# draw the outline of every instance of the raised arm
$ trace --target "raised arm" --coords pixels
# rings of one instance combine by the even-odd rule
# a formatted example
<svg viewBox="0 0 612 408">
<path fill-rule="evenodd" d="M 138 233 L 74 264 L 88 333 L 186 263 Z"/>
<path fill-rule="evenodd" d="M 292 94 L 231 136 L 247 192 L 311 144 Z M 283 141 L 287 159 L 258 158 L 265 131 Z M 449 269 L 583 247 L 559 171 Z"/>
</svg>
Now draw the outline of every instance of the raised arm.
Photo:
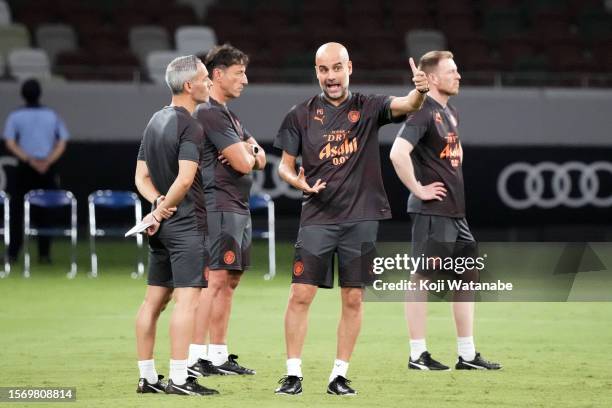
<svg viewBox="0 0 612 408">
<path fill-rule="evenodd" d="M 420 109 L 424 101 L 429 88 L 427 78 L 425 73 L 417 68 L 412 57 L 410 57 L 409 61 L 413 76 L 412 80 L 415 85 L 415 89 L 408 93 L 406 96 L 393 98 L 390 105 L 392 116 L 397 117 L 413 112 Z"/>
</svg>

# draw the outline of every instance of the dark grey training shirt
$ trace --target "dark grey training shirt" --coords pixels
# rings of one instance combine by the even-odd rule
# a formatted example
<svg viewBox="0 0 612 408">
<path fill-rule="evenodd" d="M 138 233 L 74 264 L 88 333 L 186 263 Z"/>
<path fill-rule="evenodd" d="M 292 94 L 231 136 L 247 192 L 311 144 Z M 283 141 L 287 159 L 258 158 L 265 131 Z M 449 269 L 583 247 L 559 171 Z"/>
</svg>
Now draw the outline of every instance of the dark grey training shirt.
<svg viewBox="0 0 612 408">
<path fill-rule="evenodd" d="M 391 211 L 383 185 L 379 153 L 378 132 L 379 128 L 395 121 L 403 121 L 405 117 L 392 118 L 390 106 L 391 98 L 387 96 L 353 93 L 339 106 L 334 106 L 321 95 L 316 96 L 294 107 L 286 116 L 274 141 L 274 146 L 293 156 L 301 155 L 307 183 L 312 186 L 318 178 L 326 182 L 328 186 L 317 194 L 303 195 L 303 201 L 300 225 L 334 224 L 348 222 L 391 218 Z"/>
<path fill-rule="evenodd" d="M 237 116 L 225 106 L 211 98 L 209 103 L 199 105 L 194 115 L 204 130 L 204 140 L 202 169 L 205 200 L 207 211 L 225 211 L 245 214 L 249 214 L 249 197 L 253 179 L 251 174 L 244 174 L 235 170 L 228 164 L 221 163 L 218 159 L 218 155 L 226 148 L 234 144 L 246 141 L 252 136 L 240 122 Z"/>
<path fill-rule="evenodd" d="M 414 146 L 411 156 L 414 165 L 415 175 L 422 185 L 426 185 L 436 182 L 442 182 L 447 190 L 447 194 L 442 201 L 436 200 L 421 201 L 412 193 L 408 201 L 408 212 L 458 218 L 465 218 L 465 198 L 462 165 L 460 157 L 460 145 L 458 129 L 458 115 L 454 107 L 448 104 L 445 108 L 428 95 L 420 110 L 410 115 L 402 128 L 398 132 L 397 136 L 406 140 Z"/>
<path fill-rule="evenodd" d="M 202 157 L 203 129 L 184 107 L 166 106 L 152 116 L 144 132 L 138 155 L 138 159 L 146 162 L 153 183 L 161 194 L 166 194 L 178 175 L 179 167 L 179 160 L 188 160 L 200 164 Z M 177 211 L 172 217 L 163 223 L 164 229 L 183 234 L 191 232 L 202 234 L 206 229 L 206 211 L 204 206 L 203 189 L 200 171 L 197 170 L 195 178 L 187 194 L 178 206 Z"/>
</svg>

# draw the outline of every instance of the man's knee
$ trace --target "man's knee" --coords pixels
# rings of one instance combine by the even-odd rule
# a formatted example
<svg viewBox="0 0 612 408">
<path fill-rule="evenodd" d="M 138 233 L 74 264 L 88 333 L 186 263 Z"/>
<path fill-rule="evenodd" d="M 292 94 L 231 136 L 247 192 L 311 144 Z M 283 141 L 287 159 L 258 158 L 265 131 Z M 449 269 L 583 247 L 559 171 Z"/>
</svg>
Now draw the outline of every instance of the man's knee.
<svg viewBox="0 0 612 408">
<path fill-rule="evenodd" d="M 225 289 L 228 284 L 228 271 L 224 270 L 210 270 L 208 277 L 208 285 L 207 289 L 210 295 L 214 297 L 218 296 L 221 291 Z"/>
<path fill-rule="evenodd" d="M 303 284 L 292 284 L 289 300 L 290 307 L 303 308 L 308 308 L 312 302 L 316 293 L 317 287 L 315 286 Z"/>
<path fill-rule="evenodd" d="M 148 310 L 151 314 L 158 315 L 165 309 L 167 305 L 170 301 L 173 293 L 172 289 L 168 289 L 156 288 L 156 289 L 147 291 L 142 305 L 144 310 Z"/>
<path fill-rule="evenodd" d="M 185 288 L 178 288 L 174 290 L 174 298 L 175 302 L 178 307 L 186 308 L 196 310 L 198 306 L 201 288 L 191 287 L 187 287 Z"/>
<path fill-rule="evenodd" d="M 343 294 L 342 299 L 343 309 L 346 309 L 350 311 L 357 312 L 361 310 L 362 306 L 362 302 L 363 290 L 360 288 L 343 288 L 342 290 Z"/>
<path fill-rule="evenodd" d="M 164 311 L 167 307 L 168 304 L 172 298 L 172 292 L 168 293 L 166 297 L 162 299 L 160 311 L 160 313 Z"/>
<path fill-rule="evenodd" d="M 244 271 L 228 271 L 227 288 L 231 290 L 232 291 L 236 289 L 240 282 L 243 272 Z"/>
</svg>

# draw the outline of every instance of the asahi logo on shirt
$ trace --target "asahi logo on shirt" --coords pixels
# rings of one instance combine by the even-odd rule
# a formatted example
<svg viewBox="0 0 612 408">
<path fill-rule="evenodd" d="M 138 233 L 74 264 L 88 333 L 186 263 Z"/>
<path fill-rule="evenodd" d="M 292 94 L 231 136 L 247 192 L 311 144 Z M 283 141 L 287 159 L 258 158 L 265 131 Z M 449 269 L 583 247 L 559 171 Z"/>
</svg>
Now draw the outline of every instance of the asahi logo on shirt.
<svg viewBox="0 0 612 408">
<path fill-rule="evenodd" d="M 460 163 L 460 148 L 457 135 L 453 132 L 448 132 L 446 138 L 447 143 L 445 147 L 440 154 L 440 159 L 444 159 L 446 158 L 449 160 L 452 167 L 459 167 Z"/>
<path fill-rule="evenodd" d="M 349 131 L 343 130 L 335 130 L 328 134 L 324 135 L 328 142 L 321 150 L 319 154 L 319 159 L 324 160 L 332 158 L 332 165 L 342 165 L 351 155 L 357 151 L 358 145 L 357 137 L 350 140 L 348 138 Z"/>
</svg>

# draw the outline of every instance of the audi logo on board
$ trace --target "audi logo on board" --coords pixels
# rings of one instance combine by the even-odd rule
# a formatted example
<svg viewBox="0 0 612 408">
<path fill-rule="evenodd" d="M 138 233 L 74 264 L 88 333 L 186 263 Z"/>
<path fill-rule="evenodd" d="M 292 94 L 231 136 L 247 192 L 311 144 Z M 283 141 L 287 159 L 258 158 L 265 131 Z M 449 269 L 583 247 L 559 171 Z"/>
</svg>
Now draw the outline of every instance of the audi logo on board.
<svg viewBox="0 0 612 408">
<path fill-rule="evenodd" d="M 612 180 L 612 162 L 600 161 L 587 164 L 582 162 L 574 161 L 563 163 L 545 162 L 534 164 L 523 162 L 516 162 L 509 165 L 502 170 L 497 181 L 497 189 L 499 197 L 508 207 L 519 210 L 526 209 L 534 206 L 546 209 L 562 206 L 573 208 L 578 208 L 590 205 L 597 207 L 612 207 L 612 193 L 610 193 L 610 182 L 607 189 L 602 189 L 602 180 Z M 515 177 L 523 177 L 523 183 L 517 183 L 522 187 L 510 191 L 509 180 Z M 608 192 L 607 196 L 601 195 Z"/>
</svg>

